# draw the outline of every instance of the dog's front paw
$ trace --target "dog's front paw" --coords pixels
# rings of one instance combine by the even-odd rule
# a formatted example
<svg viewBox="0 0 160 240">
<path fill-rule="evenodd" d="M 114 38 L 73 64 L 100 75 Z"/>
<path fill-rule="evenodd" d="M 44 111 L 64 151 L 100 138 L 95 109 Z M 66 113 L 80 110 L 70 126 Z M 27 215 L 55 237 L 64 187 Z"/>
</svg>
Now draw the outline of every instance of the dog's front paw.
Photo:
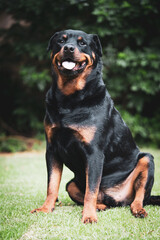
<svg viewBox="0 0 160 240">
<path fill-rule="evenodd" d="M 82 223 L 88 224 L 86 223 L 97 223 L 97 216 L 96 211 L 91 211 L 93 212 L 86 211 L 88 212 L 83 211 L 82 221 L 81 219 Z"/>
<path fill-rule="evenodd" d="M 31 213 L 38 213 L 39 212 L 50 213 L 54 211 L 54 208 L 50 208 L 44 207 L 42 205 L 42 207 L 35 209 L 32 210 Z"/>
</svg>

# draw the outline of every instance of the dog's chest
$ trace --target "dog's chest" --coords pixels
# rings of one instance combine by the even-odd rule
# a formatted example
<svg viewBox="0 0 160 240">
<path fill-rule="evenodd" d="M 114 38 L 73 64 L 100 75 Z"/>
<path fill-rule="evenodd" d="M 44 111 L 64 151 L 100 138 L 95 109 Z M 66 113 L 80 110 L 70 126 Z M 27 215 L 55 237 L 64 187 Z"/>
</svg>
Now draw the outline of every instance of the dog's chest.
<svg viewBox="0 0 160 240">
<path fill-rule="evenodd" d="M 55 142 L 56 141 L 62 139 L 66 139 L 68 143 L 69 142 L 72 140 L 72 141 L 75 139 L 81 142 L 88 144 L 93 140 L 97 129 L 96 130 L 96 126 L 92 125 L 87 126 L 87 125 L 69 124 L 64 125 L 53 123 L 55 124 L 49 125 L 45 125 L 45 129 L 48 140 L 51 144 L 53 138 Z M 63 142 L 63 140 L 60 141 Z"/>
<path fill-rule="evenodd" d="M 66 108 L 58 107 L 58 114 L 55 114 L 56 116 L 55 120 L 54 118 L 54 114 L 53 116 L 54 123 L 46 125 L 45 127 L 49 142 L 50 138 L 56 134 L 57 137 L 62 134 L 65 138 L 67 135 L 66 131 L 71 133 L 68 137 L 77 138 L 80 142 L 89 143 L 93 140 L 97 129 L 96 124 L 97 120 L 97 116 L 92 110 L 92 114 L 87 108 L 80 108 L 70 109 Z"/>
</svg>

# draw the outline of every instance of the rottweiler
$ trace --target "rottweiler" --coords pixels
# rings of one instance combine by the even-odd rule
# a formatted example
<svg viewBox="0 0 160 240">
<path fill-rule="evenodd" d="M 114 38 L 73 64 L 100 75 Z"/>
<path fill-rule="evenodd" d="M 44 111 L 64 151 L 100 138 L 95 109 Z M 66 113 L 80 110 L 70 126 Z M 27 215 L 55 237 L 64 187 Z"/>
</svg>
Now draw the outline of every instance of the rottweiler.
<svg viewBox="0 0 160 240">
<path fill-rule="evenodd" d="M 58 198 L 58 192 L 64 163 L 74 174 L 74 178 L 66 184 L 66 189 L 71 199 L 78 204 L 83 204 L 82 223 L 88 223 L 97 222 L 97 215 L 96 210 L 104 210 L 110 207 L 123 206 L 130 205 L 131 212 L 136 217 L 144 218 L 148 215 L 142 205 L 146 204 L 160 205 L 160 196 L 151 196 L 151 191 L 154 180 L 154 165 L 153 156 L 149 153 L 140 152 L 132 137 L 130 130 L 122 119 L 119 112 L 117 111 L 102 79 L 102 49 L 100 41 L 97 35 L 74 30 L 65 30 L 54 34 L 51 38 L 48 45 L 48 51 L 51 50 L 52 70 L 53 80 L 52 85 L 46 96 L 46 113 L 44 121 L 46 140 L 46 159 L 48 175 L 48 180 L 47 197 L 44 203 L 40 208 L 32 210 L 31 212 L 51 212 L 55 209 L 55 204 Z"/>
</svg>

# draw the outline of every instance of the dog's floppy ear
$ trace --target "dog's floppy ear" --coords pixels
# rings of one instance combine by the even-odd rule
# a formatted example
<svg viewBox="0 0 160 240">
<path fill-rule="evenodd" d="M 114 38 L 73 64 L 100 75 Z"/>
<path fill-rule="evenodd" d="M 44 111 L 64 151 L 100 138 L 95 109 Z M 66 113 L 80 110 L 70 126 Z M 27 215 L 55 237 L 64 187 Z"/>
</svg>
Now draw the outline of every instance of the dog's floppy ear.
<svg viewBox="0 0 160 240">
<path fill-rule="evenodd" d="M 95 49 L 95 51 L 101 58 L 102 56 L 102 48 L 98 35 L 94 34 L 91 34 L 92 38 L 92 42 L 94 42 L 92 44 Z"/>
<path fill-rule="evenodd" d="M 47 52 L 53 48 L 53 42 L 55 38 L 58 34 L 58 32 L 56 32 L 50 39 L 48 44 L 47 51 Z"/>
</svg>

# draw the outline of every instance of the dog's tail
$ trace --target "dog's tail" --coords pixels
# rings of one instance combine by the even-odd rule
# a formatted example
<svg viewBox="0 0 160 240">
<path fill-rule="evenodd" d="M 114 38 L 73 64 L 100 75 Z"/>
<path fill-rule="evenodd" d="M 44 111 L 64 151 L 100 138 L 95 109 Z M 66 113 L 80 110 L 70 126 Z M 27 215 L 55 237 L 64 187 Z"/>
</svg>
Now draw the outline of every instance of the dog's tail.
<svg viewBox="0 0 160 240">
<path fill-rule="evenodd" d="M 150 198 L 146 205 L 155 205 L 160 206 L 160 196 L 150 196 Z"/>
</svg>

